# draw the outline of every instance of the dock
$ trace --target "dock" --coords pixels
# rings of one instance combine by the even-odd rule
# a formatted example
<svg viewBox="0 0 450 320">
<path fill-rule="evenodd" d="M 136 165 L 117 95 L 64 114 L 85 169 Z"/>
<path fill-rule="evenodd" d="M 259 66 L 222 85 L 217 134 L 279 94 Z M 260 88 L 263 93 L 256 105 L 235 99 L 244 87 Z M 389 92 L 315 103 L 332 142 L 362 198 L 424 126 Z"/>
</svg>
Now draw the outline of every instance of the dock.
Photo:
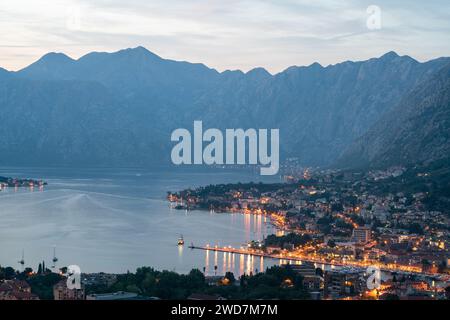
<svg viewBox="0 0 450 320">
<path fill-rule="evenodd" d="M 272 254 L 250 250 L 242 248 L 239 249 L 230 247 L 206 246 L 196 246 L 192 244 L 188 247 L 191 249 L 203 250 L 208 251 L 230 253 L 242 255 L 247 255 L 272 259 L 316 263 L 314 264 L 327 265 L 333 267 L 348 267 L 357 269 L 364 272 L 368 267 L 374 265 L 369 263 L 348 262 L 328 261 L 305 256 L 297 256 L 282 254 Z M 381 271 L 390 272 L 396 272 L 400 274 L 419 275 L 433 277 L 437 277 L 440 275 L 429 274 L 418 271 L 412 268 L 409 270 L 404 270 L 405 266 L 401 266 L 393 267 L 376 265 Z"/>
</svg>

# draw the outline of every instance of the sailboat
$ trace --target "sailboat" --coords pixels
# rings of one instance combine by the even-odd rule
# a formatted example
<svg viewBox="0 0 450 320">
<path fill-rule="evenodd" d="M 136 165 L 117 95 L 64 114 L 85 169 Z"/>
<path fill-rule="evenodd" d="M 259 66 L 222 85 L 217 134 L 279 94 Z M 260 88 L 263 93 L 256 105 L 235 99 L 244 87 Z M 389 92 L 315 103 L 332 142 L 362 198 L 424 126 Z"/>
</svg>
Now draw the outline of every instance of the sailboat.
<svg viewBox="0 0 450 320">
<path fill-rule="evenodd" d="M 53 250 L 54 251 L 53 254 L 53 258 L 52 260 L 53 264 L 52 268 L 55 268 L 56 266 L 56 262 L 57 264 L 58 258 L 56 256 L 56 247 L 54 247 Z"/>
<path fill-rule="evenodd" d="M 22 257 L 20 261 L 17 262 L 22 266 L 22 270 L 23 268 L 25 263 L 24 256 L 24 250 L 22 250 Z"/>
</svg>

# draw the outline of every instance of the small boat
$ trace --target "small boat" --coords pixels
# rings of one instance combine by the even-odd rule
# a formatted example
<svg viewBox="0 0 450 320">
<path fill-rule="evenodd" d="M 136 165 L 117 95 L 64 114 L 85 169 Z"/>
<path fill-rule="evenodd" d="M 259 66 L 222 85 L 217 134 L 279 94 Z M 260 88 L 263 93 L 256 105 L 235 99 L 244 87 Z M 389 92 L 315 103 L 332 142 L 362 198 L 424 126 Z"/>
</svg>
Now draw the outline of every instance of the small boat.
<svg viewBox="0 0 450 320">
<path fill-rule="evenodd" d="M 179 246 L 183 246 L 184 244 L 184 240 L 182 234 L 178 240 L 178 244 Z"/>
</svg>

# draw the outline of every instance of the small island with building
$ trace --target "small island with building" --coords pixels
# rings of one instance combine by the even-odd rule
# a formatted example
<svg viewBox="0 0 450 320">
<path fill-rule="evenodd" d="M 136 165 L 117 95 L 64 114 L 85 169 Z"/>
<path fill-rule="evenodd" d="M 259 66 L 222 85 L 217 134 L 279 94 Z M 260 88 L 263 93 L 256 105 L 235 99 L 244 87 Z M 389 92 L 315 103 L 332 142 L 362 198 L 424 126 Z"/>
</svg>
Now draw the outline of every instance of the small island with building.
<svg viewBox="0 0 450 320">
<path fill-rule="evenodd" d="M 46 182 L 42 180 L 38 180 L 27 178 L 15 178 L 0 176 L 0 190 L 7 187 L 31 187 L 38 186 L 36 187 L 47 185 L 47 182 Z"/>
</svg>

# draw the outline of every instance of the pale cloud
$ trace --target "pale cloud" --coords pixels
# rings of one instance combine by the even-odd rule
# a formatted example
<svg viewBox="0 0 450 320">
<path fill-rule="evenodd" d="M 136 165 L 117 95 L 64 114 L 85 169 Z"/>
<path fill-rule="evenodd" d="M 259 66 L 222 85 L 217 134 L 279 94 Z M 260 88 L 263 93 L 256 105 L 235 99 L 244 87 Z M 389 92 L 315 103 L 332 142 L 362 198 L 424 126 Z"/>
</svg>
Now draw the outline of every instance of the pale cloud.
<svg viewBox="0 0 450 320">
<path fill-rule="evenodd" d="M 450 42 L 448 36 L 450 29 L 450 12 L 447 1 L 379 1 L 331 0 L 313 1 L 291 0 L 158 0 L 154 1 L 142 0 L 3 0 L 0 4 L 0 66 L 14 70 L 22 68 L 49 51 L 64 52 L 75 59 L 91 51 L 113 51 L 128 47 L 143 46 L 165 58 L 203 63 L 218 70 L 233 69 L 249 70 L 260 65 L 272 72 L 278 72 L 291 65 L 307 65 L 316 61 L 324 65 L 335 63 L 345 60 L 361 60 L 380 55 L 391 50 L 423 60 L 450 55 Z M 382 11 L 382 29 L 373 31 L 366 28 L 366 8 L 372 4 L 378 5 Z"/>
</svg>

